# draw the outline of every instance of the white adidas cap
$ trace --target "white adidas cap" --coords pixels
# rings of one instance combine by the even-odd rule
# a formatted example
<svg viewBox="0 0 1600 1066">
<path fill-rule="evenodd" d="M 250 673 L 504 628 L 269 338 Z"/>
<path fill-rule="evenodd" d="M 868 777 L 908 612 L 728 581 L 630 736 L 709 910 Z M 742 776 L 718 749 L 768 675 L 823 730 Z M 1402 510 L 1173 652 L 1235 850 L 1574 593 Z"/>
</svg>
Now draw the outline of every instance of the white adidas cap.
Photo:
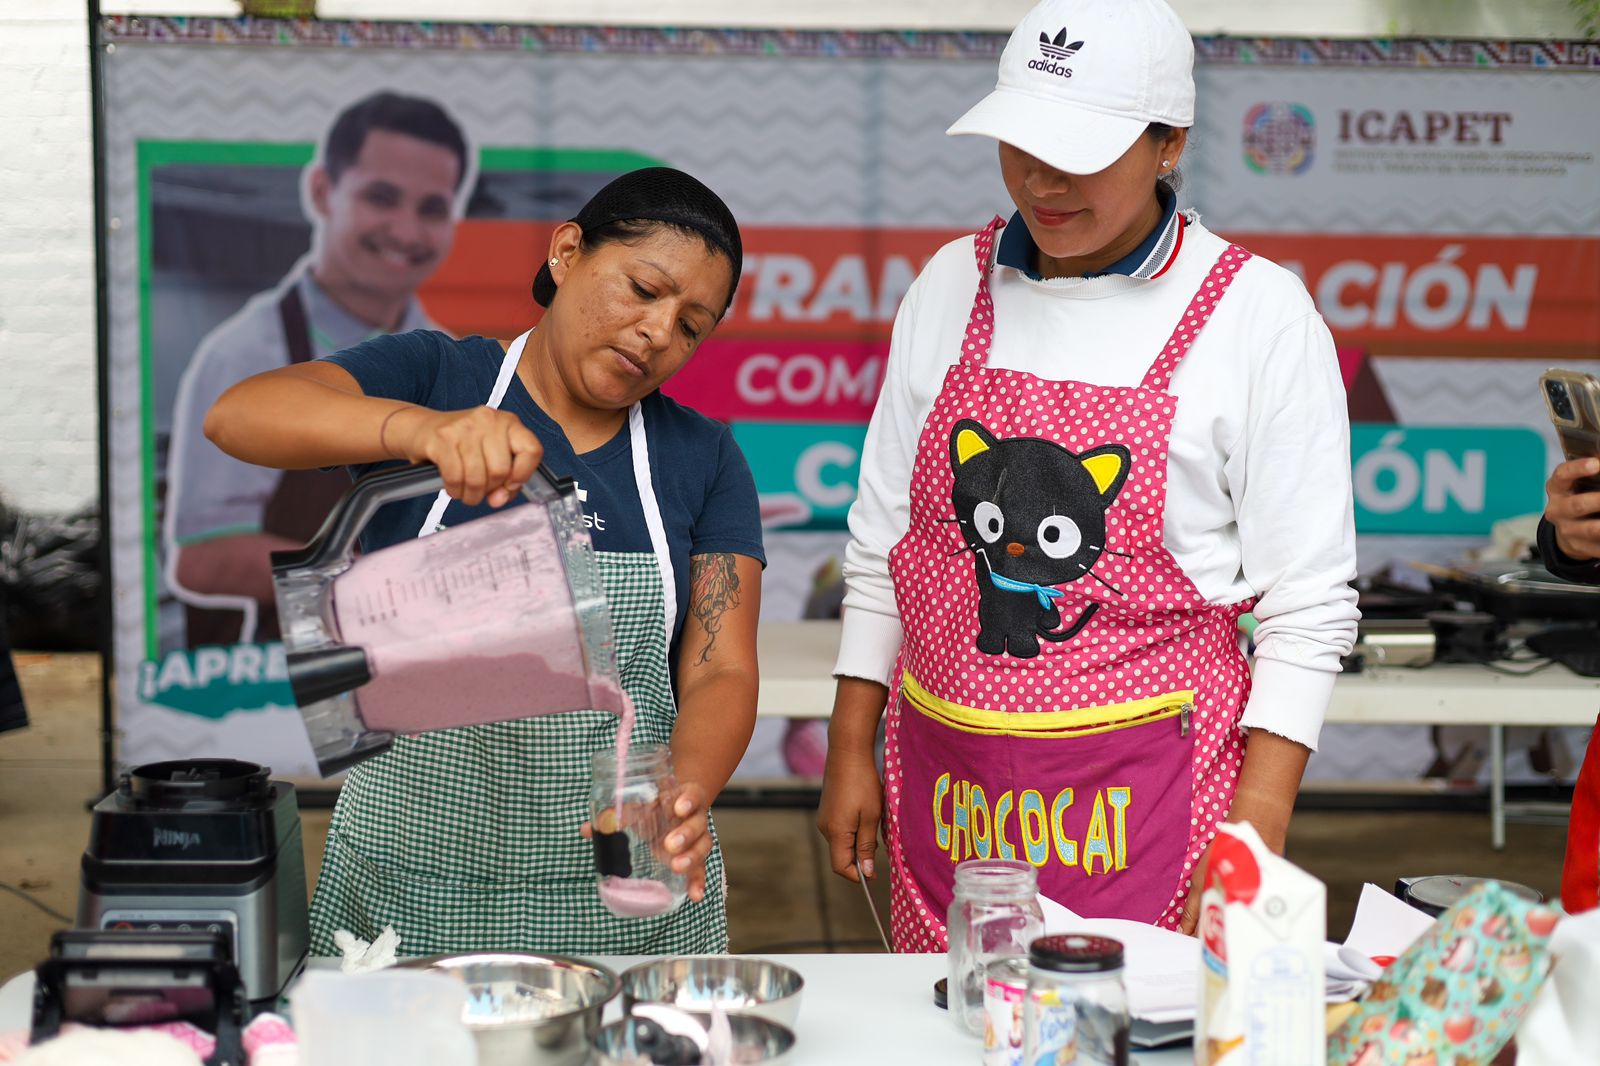
<svg viewBox="0 0 1600 1066">
<path fill-rule="evenodd" d="M 1059 170 L 1076 174 L 1093 174 L 1111 165 L 1132 146 L 1151 122 L 1187 128 L 1194 123 L 1193 40 L 1180 19 L 1164 0 L 1044 0 L 1025 15 L 1002 52 L 996 88 L 947 130 L 949 135 L 976 134 L 1006 142 Z"/>
</svg>

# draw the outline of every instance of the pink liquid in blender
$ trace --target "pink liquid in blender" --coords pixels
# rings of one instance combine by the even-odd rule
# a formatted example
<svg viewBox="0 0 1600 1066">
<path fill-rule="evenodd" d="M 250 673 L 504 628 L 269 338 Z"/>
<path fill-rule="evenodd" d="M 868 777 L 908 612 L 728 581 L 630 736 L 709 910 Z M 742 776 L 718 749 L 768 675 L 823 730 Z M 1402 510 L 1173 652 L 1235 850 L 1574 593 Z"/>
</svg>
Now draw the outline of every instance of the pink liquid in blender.
<svg viewBox="0 0 1600 1066">
<path fill-rule="evenodd" d="M 557 711 L 595 709 L 621 713 L 621 692 L 612 678 L 590 678 L 585 665 L 581 628 L 547 511 L 525 505 L 454 529 L 450 538 L 420 538 L 362 558 L 334 582 L 333 605 L 343 642 L 364 647 L 374 676 L 355 696 L 367 728 L 409 733 L 520 719 Z"/>
<path fill-rule="evenodd" d="M 648 878 L 606 876 L 601 880 L 598 891 L 603 904 L 617 917 L 653 917 L 670 911 L 674 904 L 672 892 L 664 883 Z M 635 708 L 630 698 L 622 694 L 616 754 L 616 773 L 614 797 L 615 825 L 620 829 L 622 825 L 622 803 L 628 755 L 635 718 Z"/>
</svg>

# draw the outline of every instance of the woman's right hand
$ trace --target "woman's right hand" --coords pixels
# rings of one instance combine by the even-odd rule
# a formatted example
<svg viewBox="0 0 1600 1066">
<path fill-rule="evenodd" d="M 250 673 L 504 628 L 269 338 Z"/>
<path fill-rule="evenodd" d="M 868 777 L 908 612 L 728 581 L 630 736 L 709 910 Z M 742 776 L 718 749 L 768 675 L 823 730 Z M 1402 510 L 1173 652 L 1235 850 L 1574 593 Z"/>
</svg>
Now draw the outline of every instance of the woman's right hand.
<svg viewBox="0 0 1600 1066">
<path fill-rule="evenodd" d="M 395 412 L 383 434 L 385 445 L 410 463 L 429 462 L 438 467 L 447 494 L 471 507 L 483 502 L 497 508 L 511 500 L 536 470 L 544 452 L 540 441 L 515 414 L 484 406 L 464 410 L 434 411 L 421 407 L 406 407 Z"/>
<path fill-rule="evenodd" d="M 869 880 L 874 877 L 874 862 L 883 807 L 883 789 L 874 758 L 867 754 L 830 747 L 827 757 L 817 825 L 828 844 L 831 865 L 834 873 L 853 881 L 861 880 L 857 870 Z"/>
</svg>

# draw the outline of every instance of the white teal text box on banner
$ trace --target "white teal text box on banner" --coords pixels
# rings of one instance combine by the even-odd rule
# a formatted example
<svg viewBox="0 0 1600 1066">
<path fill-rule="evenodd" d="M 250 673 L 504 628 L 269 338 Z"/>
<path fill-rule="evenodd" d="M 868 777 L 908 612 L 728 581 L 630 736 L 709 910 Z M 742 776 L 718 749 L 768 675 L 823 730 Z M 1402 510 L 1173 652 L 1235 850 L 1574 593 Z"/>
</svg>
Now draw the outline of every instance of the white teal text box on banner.
<svg viewBox="0 0 1600 1066">
<path fill-rule="evenodd" d="M 1423 427 L 1357 423 L 1352 426 L 1352 463 L 1357 531 L 1364 533 L 1464 535 L 1487 534 L 1495 521 L 1542 510 L 1546 448 L 1541 438 L 1530 429 L 1511 427 Z"/>
<path fill-rule="evenodd" d="M 1519 427 L 1428 427 L 1360 424 L 1352 425 L 1352 466 L 1358 530 L 1363 533 L 1444 535 L 1486 535 L 1495 521 L 1542 510 L 1546 448 L 1538 433 Z M 860 425 L 735 422 L 734 435 L 753 469 L 766 523 L 773 528 L 842 529 L 856 490 L 865 427 Z"/>
<path fill-rule="evenodd" d="M 751 466 L 761 500 L 763 523 L 770 527 L 817 529 L 844 529 L 848 511 L 856 496 L 862 446 L 866 435 L 865 424 L 769 423 L 735 422 L 733 426 L 734 437 Z"/>
<path fill-rule="evenodd" d="M 149 703 L 207 719 L 218 720 L 233 712 L 272 707 L 291 708 L 296 704 L 288 678 L 285 648 L 281 642 L 205 646 L 167 651 L 158 659 L 141 662 L 138 691 L 141 698 Z"/>
</svg>

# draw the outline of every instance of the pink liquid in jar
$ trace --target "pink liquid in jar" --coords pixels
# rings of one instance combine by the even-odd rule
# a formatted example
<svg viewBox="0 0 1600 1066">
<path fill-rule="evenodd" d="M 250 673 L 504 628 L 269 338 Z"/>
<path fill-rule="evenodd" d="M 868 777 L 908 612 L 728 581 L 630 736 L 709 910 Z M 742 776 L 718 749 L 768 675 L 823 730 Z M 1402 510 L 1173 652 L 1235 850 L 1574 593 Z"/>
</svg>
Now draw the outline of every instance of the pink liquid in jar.
<svg viewBox="0 0 1600 1066">
<path fill-rule="evenodd" d="M 616 916 L 627 918 L 654 917 L 671 911 L 676 903 L 672 890 L 666 884 L 652 878 L 607 876 L 601 879 L 598 890 L 603 905 Z M 623 824 L 623 799 L 627 775 L 628 760 L 636 711 L 631 699 L 623 692 L 620 696 L 621 708 L 616 749 L 616 768 L 614 786 L 614 823 L 620 831 Z"/>
<path fill-rule="evenodd" d="M 645 878 L 621 878 L 612 876 L 601 879 L 598 891 L 602 902 L 611 913 L 625 918 L 658 916 L 669 911 L 675 906 L 672 891 L 661 882 Z"/>
</svg>

